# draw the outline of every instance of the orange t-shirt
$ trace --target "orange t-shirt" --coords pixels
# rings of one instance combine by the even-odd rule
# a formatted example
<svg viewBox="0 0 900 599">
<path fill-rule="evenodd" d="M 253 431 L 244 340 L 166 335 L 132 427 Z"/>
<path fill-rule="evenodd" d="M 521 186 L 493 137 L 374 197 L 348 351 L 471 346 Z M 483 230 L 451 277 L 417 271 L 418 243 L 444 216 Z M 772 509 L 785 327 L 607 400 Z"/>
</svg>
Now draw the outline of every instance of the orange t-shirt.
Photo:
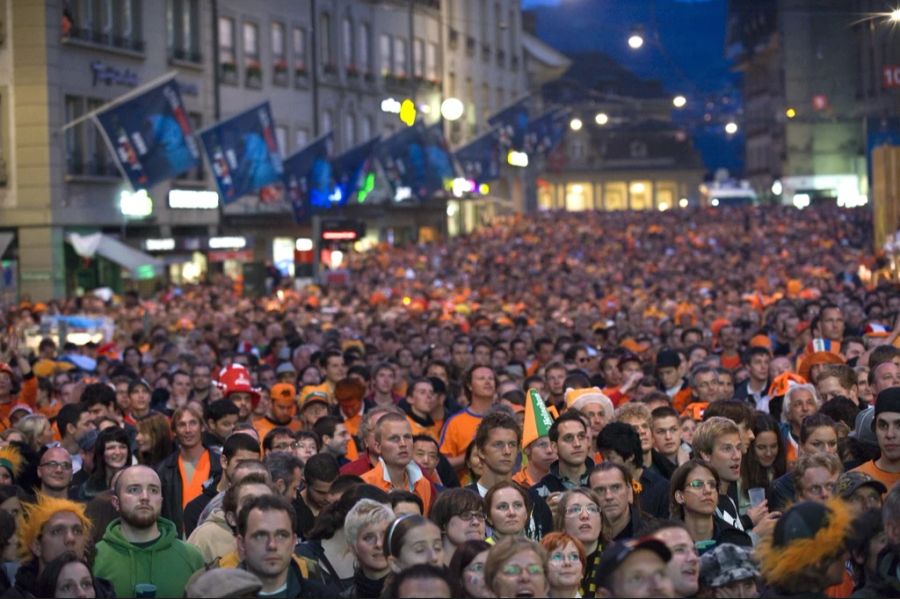
<svg viewBox="0 0 900 599">
<path fill-rule="evenodd" d="M 407 419 L 410 424 L 414 436 L 421 435 L 426 435 L 433 438 L 436 441 L 440 442 L 440 429 L 435 425 L 426 427 L 419 424 L 411 417 L 407 414 Z"/>
<path fill-rule="evenodd" d="M 521 485 L 527 489 L 533 486 L 539 482 L 532 480 L 528 473 L 527 469 L 523 467 L 521 470 L 512 476 L 512 481 L 517 483 Z"/>
<path fill-rule="evenodd" d="M 874 460 L 871 460 L 852 470 L 855 471 L 862 472 L 883 483 L 889 492 L 895 484 L 900 481 L 900 472 L 887 472 L 877 467 Z"/>
<path fill-rule="evenodd" d="M 837 599 L 850 597 L 853 592 L 855 585 L 853 578 L 850 573 L 845 569 L 843 573 L 843 578 L 841 583 L 828 587 L 825 591 L 826 596 Z"/>
<path fill-rule="evenodd" d="M 440 450 L 446 457 L 453 457 L 465 454 L 467 447 L 473 442 L 477 428 L 484 416 L 474 413 L 467 408 L 447 419 L 440 441 Z M 458 477 L 466 471 L 464 466 L 457 470 Z"/>
<path fill-rule="evenodd" d="M 722 354 L 720 357 L 720 362 L 722 367 L 731 370 L 735 370 L 741 366 L 741 359 L 740 354 L 736 353 L 729 356 Z"/>
<path fill-rule="evenodd" d="M 282 425 L 276 424 L 266 417 L 260 417 L 252 420 L 252 424 L 259 436 L 261 443 L 269 432 L 280 426 L 286 427 L 295 432 L 299 431 L 302 425 L 302 422 L 292 419 L 289 423 Z"/>
</svg>

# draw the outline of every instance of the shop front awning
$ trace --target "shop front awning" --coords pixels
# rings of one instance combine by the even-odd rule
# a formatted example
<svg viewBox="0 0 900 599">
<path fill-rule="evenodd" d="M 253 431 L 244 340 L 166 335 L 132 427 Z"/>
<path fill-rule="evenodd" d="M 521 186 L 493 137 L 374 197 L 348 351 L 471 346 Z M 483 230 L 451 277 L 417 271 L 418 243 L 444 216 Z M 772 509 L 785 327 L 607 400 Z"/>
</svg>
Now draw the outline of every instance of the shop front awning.
<svg viewBox="0 0 900 599">
<path fill-rule="evenodd" d="M 9 246 L 12 242 L 14 238 L 14 233 L 4 232 L 0 232 L 0 259 L 4 255 Z"/>
<path fill-rule="evenodd" d="M 152 269 L 154 273 L 159 274 L 165 262 L 130 246 L 110 236 L 99 233 L 87 235 L 81 235 L 74 233 L 69 233 L 66 240 L 72 245 L 78 255 L 89 259 L 99 255 L 119 265 L 128 270 L 133 274 L 139 276 L 143 275 Z"/>
</svg>

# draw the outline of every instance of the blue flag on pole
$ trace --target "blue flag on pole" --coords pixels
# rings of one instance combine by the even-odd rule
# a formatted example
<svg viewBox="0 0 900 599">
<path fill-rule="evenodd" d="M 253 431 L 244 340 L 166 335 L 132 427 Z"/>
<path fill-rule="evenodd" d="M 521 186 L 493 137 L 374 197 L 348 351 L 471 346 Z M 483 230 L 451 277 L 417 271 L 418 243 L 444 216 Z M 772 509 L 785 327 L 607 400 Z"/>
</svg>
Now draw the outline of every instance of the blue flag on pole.
<svg viewBox="0 0 900 599">
<path fill-rule="evenodd" d="M 317 198 L 323 196 L 327 197 L 331 179 L 331 166 L 328 158 L 333 134 L 330 132 L 284 160 L 283 180 L 287 199 L 291 206 L 296 224 L 301 224 L 307 221 L 312 212 L 311 204 L 314 190 Z"/>
<path fill-rule="evenodd" d="M 501 149 L 522 149 L 529 124 L 528 98 L 526 97 L 503 109 L 488 119 L 488 123 L 496 129 Z"/>
<path fill-rule="evenodd" d="M 427 127 L 417 122 L 413 127 L 405 128 L 382 142 L 377 151 L 378 156 L 389 182 L 395 191 L 395 201 L 406 199 L 426 200 L 435 194 L 446 190 L 455 175 L 454 169 L 440 123 Z"/>
<path fill-rule="evenodd" d="M 247 194 L 252 194 L 267 185 L 281 179 L 283 171 L 282 161 L 274 129 L 269 103 L 265 102 L 246 111 L 223 121 L 203 131 L 200 136 L 214 175 L 223 204 L 228 204 Z"/>
<path fill-rule="evenodd" d="M 498 179 L 500 174 L 500 150 L 495 131 L 491 131 L 479 137 L 456 151 L 454 155 L 462 170 L 465 178 L 481 183 Z"/>
<path fill-rule="evenodd" d="M 562 139 L 566 131 L 568 111 L 561 109 L 553 109 L 543 114 L 529 123 L 522 150 L 529 154 L 547 155 L 555 148 Z"/>
<path fill-rule="evenodd" d="M 200 158 L 200 153 L 175 80 L 170 79 L 136 96 L 95 114 L 96 121 L 114 149 L 115 157 L 134 189 L 148 188 L 177 176 L 198 165 Z"/>
<path fill-rule="evenodd" d="M 369 173 L 371 162 L 377 147 L 381 140 L 380 135 L 345 152 L 331 161 L 333 180 L 333 186 L 328 205 L 324 208 L 346 206 L 352 197 L 363 187 L 365 179 Z M 361 200 L 357 197 L 358 202 L 364 201 L 364 196 Z"/>
</svg>

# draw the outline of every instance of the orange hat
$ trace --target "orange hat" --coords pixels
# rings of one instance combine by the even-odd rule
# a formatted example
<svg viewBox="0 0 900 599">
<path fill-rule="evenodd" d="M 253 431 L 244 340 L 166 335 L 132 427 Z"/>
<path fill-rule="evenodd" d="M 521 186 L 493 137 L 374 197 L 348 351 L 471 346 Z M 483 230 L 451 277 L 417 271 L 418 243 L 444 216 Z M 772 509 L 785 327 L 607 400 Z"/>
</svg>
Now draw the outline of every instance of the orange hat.
<svg viewBox="0 0 900 599">
<path fill-rule="evenodd" d="M 718 337 L 721 329 L 732 324 L 730 320 L 723 318 L 717 318 L 711 325 L 711 331 L 714 337 Z"/>
<path fill-rule="evenodd" d="M 639 342 L 630 337 L 628 337 L 620 342 L 620 347 L 621 347 L 635 354 L 639 354 L 649 350 L 650 344 L 646 342 Z"/>
<path fill-rule="evenodd" d="M 589 404 L 595 403 L 601 406 L 603 410 L 606 422 L 611 422 L 614 418 L 614 408 L 613 403 L 610 398 L 603 393 L 599 387 L 591 387 L 590 388 L 572 389 L 573 388 L 566 389 L 564 396 L 567 408 L 579 411 Z"/>
<path fill-rule="evenodd" d="M 786 372 L 774 378 L 770 386 L 768 393 L 769 397 L 776 397 L 785 395 L 790 386 L 797 384 L 807 384 L 807 379 L 802 376 L 792 372 Z"/>
<path fill-rule="evenodd" d="M 845 364 L 845 360 L 841 356 L 830 351 L 819 351 L 805 356 L 801 359 L 798 368 L 799 375 L 810 381 L 810 375 L 812 367 L 817 365 L 832 364 Z"/>
<path fill-rule="evenodd" d="M 273 402 L 280 404 L 293 404 L 296 396 L 296 390 L 295 386 L 289 383 L 280 383 L 273 385 L 270 391 L 270 396 Z"/>
<path fill-rule="evenodd" d="M 768 336 L 760 334 L 761 335 L 756 335 L 750 339 L 749 344 L 750 347 L 760 347 L 765 348 L 771 351 L 772 349 L 772 344 L 771 340 Z"/>
<path fill-rule="evenodd" d="M 312 403 L 318 402 L 327 405 L 331 405 L 331 394 L 327 382 L 320 385 L 309 385 L 302 387 L 300 395 L 300 405 L 301 411 Z"/>
</svg>

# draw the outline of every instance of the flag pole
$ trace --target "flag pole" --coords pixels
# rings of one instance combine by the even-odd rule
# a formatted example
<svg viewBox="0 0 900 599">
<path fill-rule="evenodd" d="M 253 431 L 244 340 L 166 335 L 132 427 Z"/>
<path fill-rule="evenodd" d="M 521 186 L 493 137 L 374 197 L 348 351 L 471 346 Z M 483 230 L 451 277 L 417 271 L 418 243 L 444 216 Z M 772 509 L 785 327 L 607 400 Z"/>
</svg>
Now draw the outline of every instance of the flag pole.
<svg viewBox="0 0 900 599">
<path fill-rule="evenodd" d="M 105 129 L 100 124 L 96 114 L 92 114 L 91 119 L 99 131 L 108 149 L 111 154 L 119 172 L 124 181 L 131 187 L 132 191 L 136 191 L 123 167 L 113 144 L 109 138 Z"/>
<path fill-rule="evenodd" d="M 167 82 L 177 76 L 177 71 L 170 71 L 164 75 L 135 88 L 128 92 L 77 118 L 70 121 L 61 127 L 62 132 L 87 120 L 94 120 L 96 115 L 117 105 L 127 101 L 143 93 L 147 90 Z"/>
</svg>

